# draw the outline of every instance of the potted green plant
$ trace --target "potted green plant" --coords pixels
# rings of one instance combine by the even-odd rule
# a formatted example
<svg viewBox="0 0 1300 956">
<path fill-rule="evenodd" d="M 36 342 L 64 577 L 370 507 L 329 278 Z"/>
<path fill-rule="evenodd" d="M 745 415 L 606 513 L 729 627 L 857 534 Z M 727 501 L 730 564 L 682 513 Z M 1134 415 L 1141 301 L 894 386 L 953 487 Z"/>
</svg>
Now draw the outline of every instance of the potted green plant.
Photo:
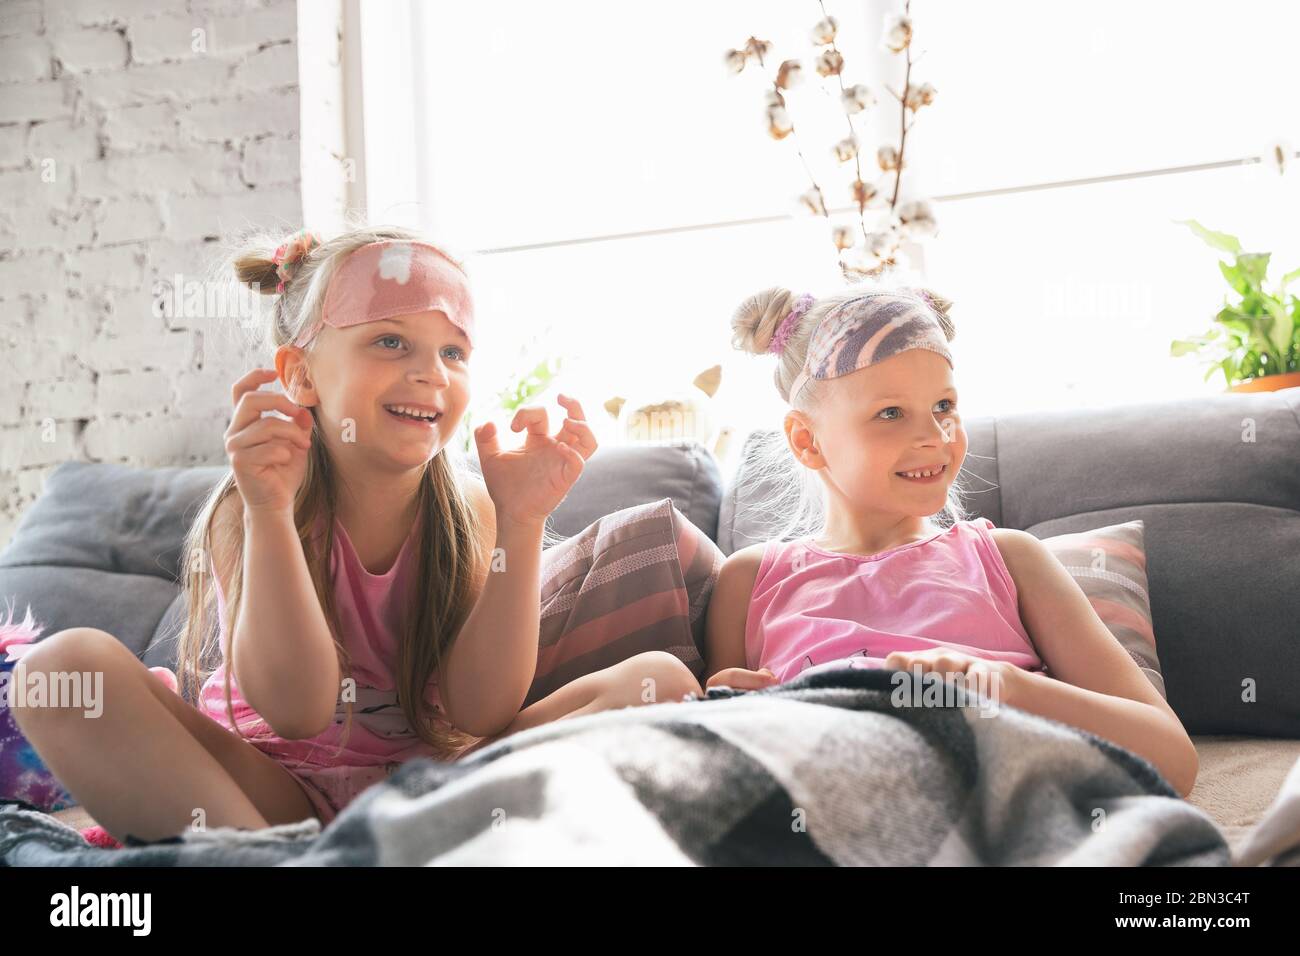
<svg viewBox="0 0 1300 956">
<path fill-rule="evenodd" d="M 1275 292 L 1264 287 L 1271 253 L 1243 253 L 1237 237 L 1208 229 L 1194 220 L 1182 220 L 1192 231 L 1209 245 L 1232 256 L 1232 261 L 1219 260 L 1219 269 L 1239 300 L 1231 303 L 1225 294 L 1224 305 L 1214 319 L 1219 324 L 1200 336 L 1171 342 L 1171 357 L 1196 354 L 1209 359 L 1206 380 L 1218 369 L 1222 369 L 1229 392 L 1265 391 L 1300 386 L 1300 298 L 1287 291 L 1288 284 L 1300 277 L 1300 268 L 1285 274 Z"/>
</svg>

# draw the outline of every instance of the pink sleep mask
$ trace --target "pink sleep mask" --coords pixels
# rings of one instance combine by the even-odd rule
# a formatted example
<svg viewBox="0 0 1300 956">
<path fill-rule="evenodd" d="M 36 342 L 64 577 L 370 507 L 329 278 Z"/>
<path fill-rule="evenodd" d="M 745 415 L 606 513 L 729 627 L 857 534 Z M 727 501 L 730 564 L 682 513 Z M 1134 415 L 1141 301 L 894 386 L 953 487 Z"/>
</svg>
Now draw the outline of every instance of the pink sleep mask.
<svg viewBox="0 0 1300 956">
<path fill-rule="evenodd" d="M 444 313 L 452 323 L 462 330 L 473 347 L 475 339 L 473 305 L 467 277 L 461 268 L 443 252 L 431 244 L 407 240 L 385 240 L 364 245 L 348 255 L 331 278 L 325 294 L 320 321 L 302 333 L 293 344 L 302 347 L 311 341 L 325 324 L 340 329 L 393 317 L 436 310 Z"/>
</svg>

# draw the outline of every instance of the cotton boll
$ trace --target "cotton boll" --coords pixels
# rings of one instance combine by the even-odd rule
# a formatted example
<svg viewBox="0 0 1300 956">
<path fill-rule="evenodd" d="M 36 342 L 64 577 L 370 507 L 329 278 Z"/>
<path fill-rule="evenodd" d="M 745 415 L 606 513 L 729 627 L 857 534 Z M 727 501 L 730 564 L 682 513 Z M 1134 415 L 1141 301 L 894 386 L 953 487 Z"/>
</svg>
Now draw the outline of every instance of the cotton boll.
<svg viewBox="0 0 1300 956">
<path fill-rule="evenodd" d="M 866 248 L 872 256 L 882 259 L 890 257 L 897 249 L 899 242 L 899 236 L 893 229 L 869 233 L 866 238 Z"/>
<path fill-rule="evenodd" d="M 732 75 L 741 73 L 745 68 L 748 58 L 744 50 L 727 50 L 724 56 L 724 66 Z"/>
<path fill-rule="evenodd" d="M 844 109 L 850 115 L 859 113 L 873 106 L 876 102 L 876 97 L 870 88 L 863 84 L 858 84 L 842 90 L 841 101 Z"/>
<path fill-rule="evenodd" d="M 775 139 L 779 140 L 783 139 L 793 131 L 793 125 L 784 106 L 769 106 L 767 110 L 768 128 L 769 134 Z"/>
<path fill-rule="evenodd" d="M 799 60 L 790 59 L 781 63 L 777 73 L 776 84 L 780 89 L 789 89 L 800 84 L 803 79 L 803 71 Z"/>
<path fill-rule="evenodd" d="M 877 151 L 877 160 L 881 169 L 885 171 L 891 171 L 900 169 L 900 158 L 897 149 L 891 145 L 881 145 Z"/>
<path fill-rule="evenodd" d="M 823 77 L 837 76 L 842 72 L 844 60 L 842 55 L 837 50 L 826 50 L 821 53 L 816 62 L 817 72 Z"/>
<path fill-rule="evenodd" d="M 754 37 L 750 37 L 746 44 L 745 48 L 748 55 L 755 57 L 761 63 L 766 56 L 770 53 L 772 44 Z"/>
<path fill-rule="evenodd" d="M 798 196 L 798 201 L 803 208 L 815 215 L 825 216 L 827 212 L 822 196 L 819 190 L 815 188 L 811 188 Z"/>
<path fill-rule="evenodd" d="M 882 42 L 885 48 L 894 53 L 901 52 L 910 45 L 913 31 L 912 22 L 909 17 L 897 14 L 886 14 Z"/>
<path fill-rule="evenodd" d="M 861 207 L 871 203 L 878 193 L 877 189 L 873 184 L 860 180 L 854 180 L 850 187 L 851 194 L 853 202 Z"/>
<path fill-rule="evenodd" d="M 820 46 L 830 45 L 835 39 L 838 29 L 838 21 L 833 16 L 828 16 L 817 22 L 812 30 L 811 37 L 813 44 Z"/>
<path fill-rule="evenodd" d="M 842 225 L 837 225 L 832 228 L 832 239 L 837 249 L 842 251 L 852 247 L 855 243 L 855 238 L 853 230 L 850 226 Z"/>
<path fill-rule="evenodd" d="M 915 200 L 900 205 L 897 212 L 900 222 L 900 229 L 907 238 L 916 239 L 932 235 L 937 231 L 937 223 L 930 203 L 924 200 Z"/>
<path fill-rule="evenodd" d="M 931 104 L 937 91 L 933 85 L 927 82 L 917 86 L 909 86 L 904 103 L 906 107 L 914 112 L 920 108 Z"/>
<path fill-rule="evenodd" d="M 850 161 L 857 155 L 858 149 L 858 144 L 855 136 L 849 136 L 839 141 L 834 148 L 834 154 L 839 162 L 844 163 Z"/>
<path fill-rule="evenodd" d="M 849 277 L 855 279 L 862 279 L 877 275 L 883 267 L 881 259 L 871 254 L 869 250 L 862 248 L 855 248 L 844 253 L 843 260 L 843 271 Z"/>
</svg>

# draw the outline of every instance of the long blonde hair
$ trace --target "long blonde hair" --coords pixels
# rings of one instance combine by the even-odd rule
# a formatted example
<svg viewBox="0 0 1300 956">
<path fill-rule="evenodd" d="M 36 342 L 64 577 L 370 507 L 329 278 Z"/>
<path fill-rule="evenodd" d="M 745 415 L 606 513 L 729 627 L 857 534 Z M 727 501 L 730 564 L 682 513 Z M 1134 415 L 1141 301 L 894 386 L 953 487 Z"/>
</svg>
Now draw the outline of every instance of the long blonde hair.
<svg viewBox="0 0 1300 956">
<path fill-rule="evenodd" d="M 783 429 L 758 433 L 741 466 L 745 486 L 770 489 L 755 500 L 745 503 L 745 516 L 763 521 L 774 540 L 790 540 L 822 532 L 826 514 L 825 488 L 812 471 L 795 460 Z M 949 342 L 955 338 L 955 327 L 947 313 L 952 303 L 932 291 L 881 280 L 856 284 L 849 289 L 817 298 L 788 336 L 778 358 L 772 379 L 784 402 L 813 416 L 824 394 L 824 383 L 810 378 L 791 403 L 790 389 L 806 361 L 812 335 L 822 318 L 838 305 L 869 292 L 893 292 L 925 299 Z M 733 347 L 751 354 L 765 356 L 779 327 L 794 305 L 798 295 L 787 289 L 775 286 L 750 295 L 738 306 L 731 320 Z M 971 517 L 965 505 L 966 489 L 959 484 L 960 475 L 950 484 L 944 508 L 929 518 L 940 528 Z M 782 524 L 779 516 L 790 516 Z"/>
<path fill-rule="evenodd" d="M 416 498 L 418 536 L 412 606 L 407 610 L 395 665 L 397 697 L 413 733 L 448 760 L 479 739 L 454 728 L 424 698 L 429 680 L 440 670 L 460 629 L 472 609 L 473 581 L 486 565 L 477 514 L 464 491 L 464 461 L 449 456 L 449 445 L 424 464 Z M 204 501 L 186 537 L 181 557 L 182 585 L 188 607 L 178 650 L 178 674 L 183 695 L 197 697 L 202 684 L 215 671 L 205 666 L 220 651 L 218 630 L 210 624 L 215 592 L 209 580 L 207 556 L 213 553 L 212 525 L 218 508 L 226 498 L 239 492 L 229 469 Z M 304 477 L 294 499 L 294 519 L 311 578 L 335 643 L 341 672 L 346 678 L 352 672 L 330 582 L 338 481 L 324 441 L 312 440 Z M 273 348 L 291 342 L 319 318 L 326 286 L 343 258 L 360 246 L 387 239 L 423 239 L 419 234 L 399 227 L 380 226 L 353 229 L 312 248 L 275 301 L 264 330 Z M 262 235 L 250 237 L 228 261 L 239 281 L 274 296 L 277 280 L 273 251 L 286 237 Z M 225 632 L 232 635 L 243 588 L 243 538 L 234 552 L 230 594 L 225 595 Z M 225 673 L 226 712 L 231 726 L 236 727 L 231 697 L 234 645 L 231 639 Z M 349 700 L 340 750 L 350 734 L 354 712 Z M 325 540 L 318 546 L 314 532 L 318 520 L 324 520 Z M 319 410 L 312 406 L 313 429 L 320 430 Z"/>
</svg>

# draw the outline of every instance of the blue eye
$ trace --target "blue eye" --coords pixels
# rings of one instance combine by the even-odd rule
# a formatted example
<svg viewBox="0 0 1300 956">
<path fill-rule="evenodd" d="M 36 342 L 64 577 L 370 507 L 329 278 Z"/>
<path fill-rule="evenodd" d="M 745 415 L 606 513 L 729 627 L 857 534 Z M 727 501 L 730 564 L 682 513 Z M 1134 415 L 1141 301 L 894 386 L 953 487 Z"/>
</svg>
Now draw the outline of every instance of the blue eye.
<svg viewBox="0 0 1300 956">
<path fill-rule="evenodd" d="M 391 349 L 381 344 L 391 340 L 400 343 L 404 341 L 401 336 L 394 334 L 387 334 L 377 338 L 374 344 L 380 344 L 382 349 L 393 351 L 398 350 L 395 348 Z M 466 355 L 463 349 L 457 346 L 449 346 L 443 352 L 453 352 L 457 354 L 455 360 L 461 362 L 466 361 Z"/>
<path fill-rule="evenodd" d="M 942 399 L 938 404 L 948 403 L 951 406 L 950 411 L 956 407 L 956 400 Z M 891 406 L 882 410 L 877 416 L 878 417 L 886 412 L 899 409 L 899 406 Z M 896 418 L 886 418 L 885 421 L 896 421 Z"/>
</svg>

